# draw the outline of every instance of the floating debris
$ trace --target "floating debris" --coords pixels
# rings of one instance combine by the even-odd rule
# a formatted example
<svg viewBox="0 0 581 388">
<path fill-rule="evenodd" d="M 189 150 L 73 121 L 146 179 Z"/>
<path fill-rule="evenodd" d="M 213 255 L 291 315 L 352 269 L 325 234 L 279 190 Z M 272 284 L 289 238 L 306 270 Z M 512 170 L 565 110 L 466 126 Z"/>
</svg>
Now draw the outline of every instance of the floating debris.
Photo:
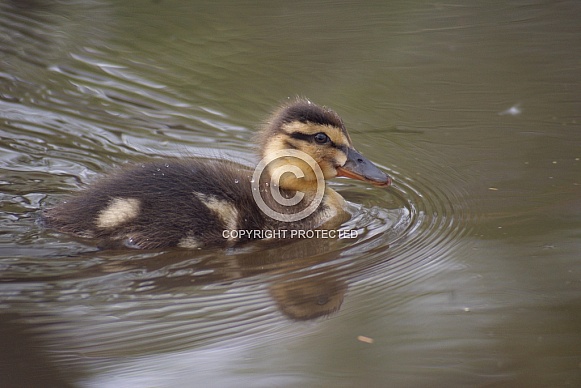
<svg viewBox="0 0 581 388">
<path fill-rule="evenodd" d="M 371 344 L 375 341 L 372 338 L 360 335 L 356 338 L 360 341 L 366 343 Z"/>
<path fill-rule="evenodd" d="M 522 110 L 520 108 L 520 104 L 517 104 L 499 113 L 499 115 L 507 115 L 516 116 L 521 114 L 522 112 Z"/>
</svg>

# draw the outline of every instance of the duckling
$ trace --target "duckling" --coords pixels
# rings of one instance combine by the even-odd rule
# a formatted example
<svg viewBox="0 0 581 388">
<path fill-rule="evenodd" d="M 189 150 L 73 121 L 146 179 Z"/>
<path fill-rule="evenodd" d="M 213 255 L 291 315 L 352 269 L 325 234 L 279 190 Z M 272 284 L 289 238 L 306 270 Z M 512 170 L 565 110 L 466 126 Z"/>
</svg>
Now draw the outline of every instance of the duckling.
<svg viewBox="0 0 581 388">
<path fill-rule="evenodd" d="M 356 150 L 342 120 L 334 111 L 302 99 L 298 99 L 279 108 L 259 133 L 257 141 L 262 159 L 255 169 L 226 160 L 193 158 L 174 158 L 152 161 L 124 168 L 95 182 L 62 203 L 44 212 L 43 219 L 46 226 L 77 237 L 95 239 L 101 248 L 124 247 L 147 249 L 171 247 L 175 246 L 185 248 L 224 247 L 251 240 L 272 237 L 273 233 L 260 233 L 266 231 L 307 230 L 336 227 L 350 218 L 344 200 L 338 193 L 326 185 L 326 180 L 338 177 L 346 177 L 365 181 L 380 187 L 388 187 L 392 179 Z"/>
</svg>

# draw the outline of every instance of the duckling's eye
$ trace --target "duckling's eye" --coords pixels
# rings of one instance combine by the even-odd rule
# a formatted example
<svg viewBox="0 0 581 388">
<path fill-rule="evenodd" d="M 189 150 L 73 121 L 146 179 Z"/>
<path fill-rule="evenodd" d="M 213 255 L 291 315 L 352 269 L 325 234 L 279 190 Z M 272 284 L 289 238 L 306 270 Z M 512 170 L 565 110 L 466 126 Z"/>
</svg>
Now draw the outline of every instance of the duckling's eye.
<svg viewBox="0 0 581 388">
<path fill-rule="evenodd" d="M 328 142 L 329 140 L 329 138 L 326 134 L 321 132 L 314 135 L 314 139 L 316 143 L 320 144 L 324 144 Z"/>
</svg>

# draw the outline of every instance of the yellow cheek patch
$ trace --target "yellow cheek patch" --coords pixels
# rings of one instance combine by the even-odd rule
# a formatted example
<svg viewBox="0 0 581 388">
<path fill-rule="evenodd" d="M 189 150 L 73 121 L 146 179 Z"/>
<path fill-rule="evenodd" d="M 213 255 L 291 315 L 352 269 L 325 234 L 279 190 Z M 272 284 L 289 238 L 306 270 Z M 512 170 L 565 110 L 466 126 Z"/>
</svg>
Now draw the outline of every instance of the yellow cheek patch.
<svg viewBox="0 0 581 388">
<path fill-rule="evenodd" d="M 278 134 L 271 137 L 268 142 L 263 149 L 262 156 L 274 154 L 278 151 L 288 148 L 285 142 L 289 139 L 288 136 L 282 134 Z"/>
<path fill-rule="evenodd" d="M 310 122 L 293 121 L 282 125 L 278 128 L 278 132 L 271 134 L 263 146 L 262 156 L 273 155 L 277 152 L 292 148 L 304 152 L 313 158 L 319 165 L 326 180 L 333 178 L 337 175 L 336 167 L 345 165 L 347 158 L 347 154 L 342 150 L 351 146 L 351 141 L 347 133 L 344 128 L 331 125 L 318 124 Z M 268 166 L 268 170 L 272 173 L 276 168 L 286 164 L 294 165 L 300 168 L 305 174 L 304 180 L 311 181 L 315 179 L 310 168 L 305 163 L 301 163 L 293 158 L 285 158 L 274 162 Z M 305 136 L 312 136 L 318 133 L 323 133 L 327 135 L 332 143 L 319 144 Z M 287 181 L 281 182 L 281 185 L 287 184 L 288 187 L 293 187 L 297 184 L 294 177 L 288 177 Z"/>
<path fill-rule="evenodd" d="M 336 167 L 344 165 L 347 159 L 346 154 L 342 151 L 336 148 L 328 148 L 319 156 L 317 161 L 323 172 L 325 179 L 331 179 L 337 176 L 337 172 Z"/>
<path fill-rule="evenodd" d="M 331 129 L 330 130 L 323 132 L 328 135 L 331 140 L 337 147 L 346 146 L 350 146 L 351 142 L 349 138 L 343 133 L 341 129 L 333 127 L 326 127 Z"/>
</svg>

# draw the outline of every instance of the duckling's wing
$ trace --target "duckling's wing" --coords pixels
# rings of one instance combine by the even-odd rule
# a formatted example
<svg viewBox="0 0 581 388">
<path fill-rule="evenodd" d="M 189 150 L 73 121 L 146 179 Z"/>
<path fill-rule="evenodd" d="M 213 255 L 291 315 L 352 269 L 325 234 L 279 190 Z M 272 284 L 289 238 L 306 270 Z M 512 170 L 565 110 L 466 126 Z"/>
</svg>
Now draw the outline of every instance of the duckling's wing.
<svg viewBox="0 0 581 388">
<path fill-rule="evenodd" d="M 183 160 L 156 161 L 124 169 L 100 180 L 61 204 L 47 211 L 44 215 L 45 226 L 80 237 L 99 239 L 104 246 L 121 245 L 146 249 L 173 246 L 195 248 L 211 245 L 221 246 L 228 243 L 223 230 L 245 227 L 259 227 L 262 221 L 252 198 L 250 183 L 252 171 L 246 167 L 228 161 L 187 159 Z"/>
</svg>

